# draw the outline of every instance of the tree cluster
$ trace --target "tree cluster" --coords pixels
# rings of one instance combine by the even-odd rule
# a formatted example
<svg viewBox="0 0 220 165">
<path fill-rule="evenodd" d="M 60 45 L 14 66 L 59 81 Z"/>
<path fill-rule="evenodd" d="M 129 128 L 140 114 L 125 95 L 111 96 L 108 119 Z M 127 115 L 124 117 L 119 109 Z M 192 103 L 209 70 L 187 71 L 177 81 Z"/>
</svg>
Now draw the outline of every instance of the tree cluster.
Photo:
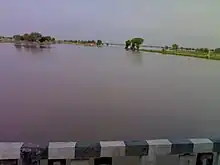
<svg viewBox="0 0 220 165">
<path fill-rule="evenodd" d="M 215 51 L 215 53 L 220 53 L 220 48 L 217 48 L 213 51 Z"/>
<path fill-rule="evenodd" d="M 94 44 L 98 46 L 104 45 L 103 44 L 102 40 L 96 40 L 98 41 L 92 40 L 63 40 L 64 43 L 68 43 L 83 44 Z M 58 43 L 62 43 L 61 39 L 60 41 L 59 39 Z"/>
<path fill-rule="evenodd" d="M 104 44 L 103 43 L 101 40 L 97 40 L 96 44 L 98 45 L 96 46 L 100 46 Z"/>
<path fill-rule="evenodd" d="M 26 33 L 22 35 L 14 35 L 13 38 L 15 41 L 22 41 L 37 42 L 55 42 L 55 38 L 54 38 L 50 36 L 44 36 L 41 34 L 37 32 L 33 32 L 29 34 L 27 33 Z"/>
<path fill-rule="evenodd" d="M 133 39 L 125 41 L 125 49 L 127 50 L 131 49 L 133 51 L 137 50 L 138 51 L 139 51 L 140 45 L 143 44 L 144 40 L 143 38 L 133 38 Z"/>
<path fill-rule="evenodd" d="M 208 53 L 209 51 L 209 49 L 207 48 L 189 48 L 179 47 L 179 45 L 175 44 L 172 45 L 172 50 L 178 50 L 178 49 L 182 50 L 193 51 L 197 52 Z M 167 46 L 165 49 L 168 48 Z"/>
<path fill-rule="evenodd" d="M 78 44 L 76 43 L 81 44 L 96 44 L 96 41 L 94 40 L 64 40 L 63 42 L 75 43 Z M 60 40 L 60 42 L 61 42 L 61 41 Z"/>
</svg>

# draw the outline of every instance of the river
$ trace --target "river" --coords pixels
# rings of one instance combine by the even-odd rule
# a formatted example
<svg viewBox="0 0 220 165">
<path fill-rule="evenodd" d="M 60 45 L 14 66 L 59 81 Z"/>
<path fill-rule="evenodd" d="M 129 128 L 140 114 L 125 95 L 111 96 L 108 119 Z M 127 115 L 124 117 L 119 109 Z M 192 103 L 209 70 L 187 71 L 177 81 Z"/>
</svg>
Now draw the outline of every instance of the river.
<svg viewBox="0 0 220 165">
<path fill-rule="evenodd" d="M 117 140 L 167 138 L 205 137 L 216 136 L 220 135 L 219 131 L 220 119 L 220 65 L 219 61 L 214 61 L 201 59 L 146 53 L 137 53 L 127 52 L 123 49 L 118 47 L 108 47 L 98 48 L 69 45 L 55 45 L 50 49 L 16 49 L 12 44 L 0 44 L 0 123 L 1 141 L 21 141 L 39 143 L 43 143 L 48 141 L 93 140 Z"/>
</svg>

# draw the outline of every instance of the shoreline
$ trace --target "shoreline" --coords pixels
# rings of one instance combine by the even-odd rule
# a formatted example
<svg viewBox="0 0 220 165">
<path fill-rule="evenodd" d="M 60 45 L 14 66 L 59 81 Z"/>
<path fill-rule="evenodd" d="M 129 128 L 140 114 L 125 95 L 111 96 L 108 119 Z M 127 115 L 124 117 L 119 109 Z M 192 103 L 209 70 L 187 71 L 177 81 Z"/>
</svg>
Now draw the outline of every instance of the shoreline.
<svg viewBox="0 0 220 165">
<path fill-rule="evenodd" d="M 178 51 L 170 50 L 161 50 L 145 49 L 143 48 L 138 50 L 141 52 L 159 53 L 162 55 L 170 55 L 183 56 L 197 58 L 201 58 L 209 60 L 220 60 L 220 53 L 211 52 L 210 54 L 201 52 L 196 52 L 190 51 L 192 52 L 181 50 L 176 50 Z M 57 41 L 53 42 L 47 42 L 43 43 L 31 42 L 25 43 L 25 42 L 7 41 L 0 41 L 0 45 L 2 43 L 9 43 L 14 44 L 15 47 L 23 47 L 38 48 L 36 47 L 44 48 L 48 48 L 51 46 L 49 45 L 60 44 L 77 45 L 89 47 L 100 47 L 96 44 L 92 43 L 77 43 L 65 41 L 61 42 Z"/>
<path fill-rule="evenodd" d="M 188 57 L 201 58 L 209 60 L 220 60 L 220 52 L 219 54 L 217 53 L 213 53 L 213 51 L 210 55 L 210 57 L 208 54 L 204 54 L 203 52 L 203 54 L 199 52 L 194 52 L 180 51 L 176 51 L 166 50 L 162 51 L 164 50 L 155 50 L 145 49 L 141 49 L 138 51 L 143 52 L 159 53 L 161 54 L 168 55 L 184 56 Z"/>
<path fill-rule="evenodd" d="M 24 42 L 8 41 L 0 41 L 0 44 L 8 43 L 13 44 L 16 46 L 32 45 L 46 45 L 51 44 L 49 45 L 60 44 L 64 44 L 73 45 L 77 45 L 91 47 L 100 47 L 100 46 L 96 44 L 86 43 L 81 43 L 65 42 L 58 42 L 60 41 L 52 42 L 46 42 L 42 43 L 34 42 L 30 42 L 26 43 Z"/>
</svg>

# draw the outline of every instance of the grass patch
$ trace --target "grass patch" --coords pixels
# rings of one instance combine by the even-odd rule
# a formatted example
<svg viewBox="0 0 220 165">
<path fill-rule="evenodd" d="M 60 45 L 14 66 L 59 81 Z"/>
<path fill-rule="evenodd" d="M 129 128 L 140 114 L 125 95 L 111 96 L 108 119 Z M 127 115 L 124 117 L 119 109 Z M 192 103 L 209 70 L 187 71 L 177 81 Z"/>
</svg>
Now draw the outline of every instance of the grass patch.
<svg viewBox="0 0 220 165">
<path fill-rule="evenodd" d="M 215 60 L 220 60 L 220 53 L 216 53 L 212 52 L 210 55 L 210 57 L 207 53 L 201 52 L 192 52 L 179 50 L 175 51 L 176 50 L 172 51 L 174 50 L 154 50 L 144 49 L 140 49 L 140 51 L 146 52 L 159 53 L 169 55 L 187 56 L 190 57 L 201 58 Z"/>
</svg>

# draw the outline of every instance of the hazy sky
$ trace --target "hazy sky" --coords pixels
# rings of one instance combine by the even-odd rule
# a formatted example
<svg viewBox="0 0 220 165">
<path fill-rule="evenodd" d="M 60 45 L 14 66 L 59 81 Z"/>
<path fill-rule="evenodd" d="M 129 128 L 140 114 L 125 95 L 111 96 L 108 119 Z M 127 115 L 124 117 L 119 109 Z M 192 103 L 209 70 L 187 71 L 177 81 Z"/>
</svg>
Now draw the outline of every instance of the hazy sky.
<svg viewBox="0 0 220 165">
<path fill-rule="evenodd" d="M 168 45 L 173 43 L 177 43 L 184 46 L 199 47 L 220 47 L 220 0 L 0 0 L 0 35 L 13 35 L 17 33 L 22 33 L 36 31 L 46 35 L 51 35 L 61 39 L 100 39 L 120 43 L 129 38 L 134 37 L 143 37 L 146 44 L 164 45 Z"/>
</svg>

